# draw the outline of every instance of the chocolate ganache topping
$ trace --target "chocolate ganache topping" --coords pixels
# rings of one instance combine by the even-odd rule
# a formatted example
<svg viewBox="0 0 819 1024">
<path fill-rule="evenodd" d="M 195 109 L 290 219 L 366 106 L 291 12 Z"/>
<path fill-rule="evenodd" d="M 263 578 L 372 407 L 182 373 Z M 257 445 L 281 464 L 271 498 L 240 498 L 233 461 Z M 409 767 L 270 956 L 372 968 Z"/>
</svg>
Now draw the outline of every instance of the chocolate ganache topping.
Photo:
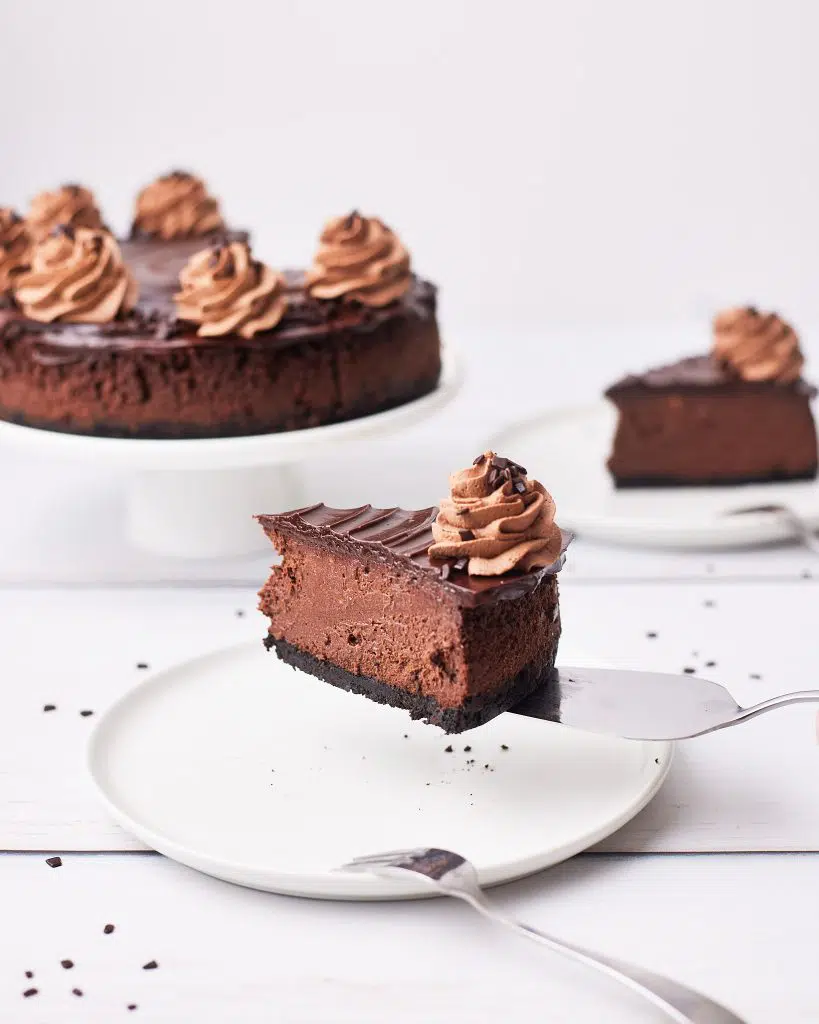
<svg viewBox="0 0 819 1024">
<path fill-rule="evenodd" d="M 434 542 L 427 551 L 431 559 L 468 559 L 467 570 L 471 576 L 496 576 L 515 570 L 527 571 L 552 564 L 560 557 L 563 535 L 554 520 L 556 503 L 539 482 L 528 479 L 525 468 L 488 450 L 476 459 L 472 467 L 453 473 L 450 478 L 451 495 L 441 502 L 439 513 L 432 527 Z"/>
<path fill-rule="evenodd" d="M 30 238 L 24 222 L 16 212 L 9 208 L 0 208 L 0 300 L 10 290 L 13 277 L 22 268 L 26 265 L 30 243 Z"/>
<path fill-rule="evenodd" d="M 26 220 L 29 233 L 35 242 L 42 241 L 59 225 L 67 225 L 73 228 L 88 228 L 96 230 L 104 227 L 101 215 L 92 192 L 83 186 L 72 184 L 66 184 L 53 191 L 40 193 L 32 200 Z"/>
<path fill-rule="evenodd" d="M 197 332 L 199 336 L 216 336 L 234 333 L 249 338 L 262 331 L 272 330 L 281 319 L 287 306 L 286 283 L 283 275 L 253 258 L 247 243 L 238 241 L 218 245 L 195 254 L 180 273 L 181 291 L 174 296 L 180 318 L 199 324 Z"/>
<path fill-rule="evenodd" d="M 63 226 L 57 228 L 44 240 L 35 245 L 31 252 L 30 267 L 16 277 L 13 286 L 14 295 L 25 316 L 40 322 L 107 323 L 132 309 L 138 296 L 137 285 L 123 262 L 119 246 L 109 231 Z"/>
<path fill-rule="evenodd" d="M 354 211 L 348 215 L 330 220 L 322 231 L 319 248 L 306 278 L 306 286 L 311 295 L 320 299 L 343 299 L 358 302 L 366 306 L 379 307 L 387 305 L 406 293 L 411 281 L 409 254 L 395 234 L 378 219 L 365 217 Z"/>
<path fill-rule="evenodd" d="M 133 236 L 149 236 L 167 240 L 197 237 L 225 228 L 217 200 L 209 194 L 203 180 L 189 173 L 177 170 L 159 178 L 141 190 L 137 196 L 132 231 Z"/>
<path fill-rule="evenodd" d="M 715 317 L 713 355 L 721 363 L 746 381 L 771 381 L 789 384 L 799 379 L 804 362 L 797 335 L 793 328 L 775 313 L 763 314 L 751 306 L 726 310 Z"/>
</svg>

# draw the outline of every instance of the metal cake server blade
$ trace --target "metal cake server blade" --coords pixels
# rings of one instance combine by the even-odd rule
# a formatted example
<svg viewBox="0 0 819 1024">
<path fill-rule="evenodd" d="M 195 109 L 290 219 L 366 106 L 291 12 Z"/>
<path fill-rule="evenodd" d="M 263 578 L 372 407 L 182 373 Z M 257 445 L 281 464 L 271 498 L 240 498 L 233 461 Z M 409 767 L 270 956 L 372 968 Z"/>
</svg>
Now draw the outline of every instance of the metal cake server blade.
<svg viewBox="0 0 819 1024">
<path fill-rule="evenodd" d="M 775 697 L 743 709 L 723 685 L 691 675 L 676 675 L 638 671 L 589 668 L 560 667 L 554 669 L 552 680 L 511 709 L 511 713 L 558 723 L 597 733 L 642 740 L 673 740 L 691 738 L 746 721 L 770 710 L 798 703 L 819 703 L 819 690 L 801 691 Z"/>
</svg>

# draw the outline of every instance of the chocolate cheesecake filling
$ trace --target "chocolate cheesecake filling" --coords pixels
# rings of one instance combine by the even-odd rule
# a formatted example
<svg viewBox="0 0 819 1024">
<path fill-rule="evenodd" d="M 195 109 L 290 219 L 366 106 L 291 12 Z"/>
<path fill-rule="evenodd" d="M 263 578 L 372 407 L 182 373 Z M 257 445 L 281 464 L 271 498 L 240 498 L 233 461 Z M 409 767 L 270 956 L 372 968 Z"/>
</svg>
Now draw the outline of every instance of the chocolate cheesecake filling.
<svg viewBox="0 0 819 1024">
<path fill-rule="evenodd" d="M 817 435 L 809 403 L 816 391 L 801 379 L 790 382 L 742 380 L 725 368 L 711 355 L 685 359 L 639 376 L 626 377 L 605 393 L 620 413 L 608 466 L 618 488 L 721 485 L 815 478 L 817 470 Z"/>
<path fill-rule="evenodd" d="M 260 593 L 260 610 L 271 620 L 266 646 L 274 648 L 281 659 L 333 684 L 405 710 L 453 733 L 479 725 L 517 702 L 546 680 L 554 664 L 560 630 L 556 573 L 561 566 L 568 537 L 564 535 L 557 560 L 534 571 L 479 578 L 428 556 L 437 508 L 414 511 L 361 507 L 344 511 L 319 505 L 278 516 L 258 517 L 282 559 Z"/>
</svg>

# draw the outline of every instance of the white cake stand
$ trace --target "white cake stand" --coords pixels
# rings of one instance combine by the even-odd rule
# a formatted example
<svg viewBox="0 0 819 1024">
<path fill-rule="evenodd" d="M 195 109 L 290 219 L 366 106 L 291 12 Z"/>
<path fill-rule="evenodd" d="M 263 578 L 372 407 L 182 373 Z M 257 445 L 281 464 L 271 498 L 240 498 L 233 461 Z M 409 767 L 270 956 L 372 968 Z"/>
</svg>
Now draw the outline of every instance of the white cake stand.
<svg viewBox="0 0 819 1024">
<path fill-rule="evenodd" d="M 128 439 L 86 436 L 33 428 L 0 421 L 0 442 L 56 459 L 78 461 L 132 472 L 128 482 L 126 510 L 128 539 L 135 545 L 158 554 L 188 557 L 222 557 L 246 554 L 265 548 L 264 538 L 252 517 L 254 513 L 282 511 L 299 506 L 297 467 L 310 457 L 323 456 L 351 442 L 374 436 L 382 437 L 424 420 L 451 401 L 460 388 L 464 374 L 453 354 L 445 351 L 440 383 L 434 392 L 393 409 L 345 422 L 296 431 L 252 436 L 182 440 Z"/>
</svg>

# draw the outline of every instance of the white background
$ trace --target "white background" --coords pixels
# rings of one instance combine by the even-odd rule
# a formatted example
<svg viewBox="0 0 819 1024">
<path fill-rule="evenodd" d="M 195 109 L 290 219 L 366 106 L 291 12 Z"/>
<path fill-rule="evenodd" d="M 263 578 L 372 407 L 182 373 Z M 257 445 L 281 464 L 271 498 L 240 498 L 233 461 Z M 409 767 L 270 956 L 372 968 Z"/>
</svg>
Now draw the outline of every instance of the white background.
<svg viewBox="0 0 819 1024">
<path fill-rule="evenodd" d="M 818 323 L 819 157 L 817 118 L 819 5 L 809 0 L 618 0 L 455 0 L 287 2 L 283 0 L 146 0 L 128 5 L 107 0 L 2 4 L 4 102 L 0 202 L 24 206 L 35 191 L 74 179 L 93 187 L 112 226 L 124 230 L 135 191 L 158 173 L 180 165 L 202 173 L 221 197 L 230 222 L 253 228 L 259 254 L 277 266 L 308 261 L 323 219 L 357 205 L 388 220 L 410 244 L 418 270 L 441 283 L 448 323 L 547 328 L 554 324 L 702 320 L 718 305 L 750 301 L 777 308 L 801 326 Z"/>
</svg>

